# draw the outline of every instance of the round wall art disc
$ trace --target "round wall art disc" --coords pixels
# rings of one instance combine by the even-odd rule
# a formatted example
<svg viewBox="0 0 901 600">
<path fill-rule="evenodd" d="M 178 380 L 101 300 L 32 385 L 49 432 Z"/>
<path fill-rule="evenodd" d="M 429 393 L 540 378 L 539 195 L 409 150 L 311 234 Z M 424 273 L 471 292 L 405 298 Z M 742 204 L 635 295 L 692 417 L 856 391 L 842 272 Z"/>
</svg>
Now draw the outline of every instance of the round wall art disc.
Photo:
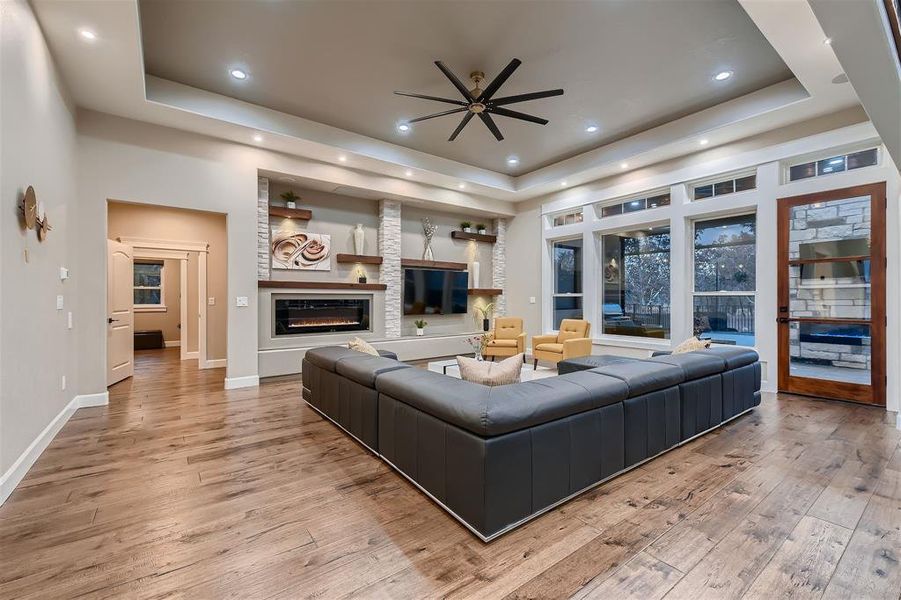
<svg viewBox="0 0 901 600">
<path fill-rule="evenodd" d="M 25 222 L 27 229 L 34 229 L 37 222 L 37 204 L 36 195 L 33 187 L 28 185 L 23 201 L 23 209 Z"/>
</svg>

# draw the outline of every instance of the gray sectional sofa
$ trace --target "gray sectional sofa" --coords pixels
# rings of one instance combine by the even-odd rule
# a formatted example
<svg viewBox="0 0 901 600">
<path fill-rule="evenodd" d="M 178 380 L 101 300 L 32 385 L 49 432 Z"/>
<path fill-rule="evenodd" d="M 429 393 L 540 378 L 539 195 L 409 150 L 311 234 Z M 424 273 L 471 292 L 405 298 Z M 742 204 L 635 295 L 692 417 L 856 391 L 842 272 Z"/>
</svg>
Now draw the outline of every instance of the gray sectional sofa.
<svg viewBox="0 0 901 600">
<path fill-rule="evenodd" d="M 569 372 L 555 377 L 492 388 L 410 366 L 390 358 L 367 355 L 341 347 L 324 347 L 307 352 L 302 365 L 304 400 L 400 472 L 486 542 L 594 486 L 760 405 L 761 366 L 755 351 L 724 347 L 683 354 L 611 361 L 608 365 Z"/>
</svg>

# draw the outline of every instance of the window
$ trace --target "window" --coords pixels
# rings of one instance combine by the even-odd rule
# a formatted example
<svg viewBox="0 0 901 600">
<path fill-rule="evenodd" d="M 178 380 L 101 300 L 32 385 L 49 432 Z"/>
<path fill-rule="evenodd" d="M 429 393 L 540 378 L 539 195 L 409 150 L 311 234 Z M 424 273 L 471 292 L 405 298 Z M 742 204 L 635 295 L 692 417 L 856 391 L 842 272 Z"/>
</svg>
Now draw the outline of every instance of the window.
<svg viewBox="0 0 901 600">
<path fill-rule="evenodd" d="M 163 261 L 135 261 L 133 272 L 133 302 L 136 307 L 163 307 Z"/>
<path fill-rule="evenodd" d="M 583 222 L 583 216 L 582 209 L 577 210 L 559 214 L 552 216 L 552 226 L 555 227 Z"/>
<path fill-rule="evenodd" d="M 670 205 L 670 193 L 666 192 L 647 197 L 637 198 L 613 204 L 604 205 L 599 207 L 599 213 L 601 217 L 607 217 L 666 206 Z"/>
<path fill-rule="evenodd" d="M 756 241 L 756 216 L 752 214 L 697 222 L 694 231 L 694 280 L 693 311 L 694 333 L 703 339 L 709 339 L 716 343 L 753 346 L 755 342 Z"/>
<path fill-rule="evenodd" d="M 730 194 L 744 191 L 756 189 L 756 174 L 752 174 L 698 185 L 693 186 L 693 200 L 698 200 Z"/>
<path fill-rule="evenodd" d="M 603 256 L 602 275 L 603 281 L 602 332 L 607 334 L 666 339 L 670 337 L 670 229 L 667 225 L 604 235 L 602 239 Z"/>
<path fill-rule="evenodd" d="M 789 166 L 789 181 L 793 181 L 876 165 L 878 156 L 876 148 L 865 150 L 848 154 L 830 157 L 815 161 Z"/>
<path fill-rule="evenodd" d="M 582 238 L 573 239 L 553 242 L 552 252 L 554 274 L 553 315 L 554 329 L 558 329 L 562 319 L 583 319 L 582 298 Z"/>
</svg>

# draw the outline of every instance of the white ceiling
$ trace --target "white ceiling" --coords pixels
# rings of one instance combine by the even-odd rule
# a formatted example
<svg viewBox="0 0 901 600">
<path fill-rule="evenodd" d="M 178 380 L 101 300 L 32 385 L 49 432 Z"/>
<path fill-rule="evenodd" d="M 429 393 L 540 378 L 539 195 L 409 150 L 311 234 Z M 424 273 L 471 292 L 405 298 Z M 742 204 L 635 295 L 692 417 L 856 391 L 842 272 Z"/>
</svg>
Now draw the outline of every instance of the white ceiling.
<svg viewBox="0 0 901 600">
<path fill-rule="evenodd" d="M 143 0 L 139 1 L 144 63 L 148 74 L 433 155 L 498 172 L 520 175 L 794 77 L 736 0 L 645 2 L 604 1 L 484 2 L 459 1 L 417 2 L 308 0 L 303 2 L 187 2 L 175 0 Z M 515 56 L 524 62 L 496 96 L 563 87 L 565 95 L 509 107 L 551 120 L 545 127 L 495 116 L 506 139 L 498 143 L 481 122 L 473 120 L 454 143 L 446 140 L 463 115 L 446 116 L 415 124 L 408 134 L 397 133 L 398 122 L 454 107 L 392 94 L 395 89 L 457 99 L 458 93 L 432 63 L 440 59 L 466 83 L 472 70 L 483 70 L 489 80 Z M 241 82 L 228 75 L 231 67 L 243 68 L 251 77 Z M 714 81 L 712 75 L 728 69 L 736 74 L 725 82 Z M 590 123 L 600 127 L 596 134 L 584 132 Z M 511 155 L 520 160 L 514 168 L 506 163 Z"/>
<path fill-rule="evenodd" d="M 843 71 L 831 47 L 822 43 L 825 35 L 807 0 L 738 0 L 740 7 L 795 77 L 517 176 L 501 167 L 496 170 L 471 166 L 472 160 L 454 160 L 401 145 L 395 137 L 386 141 L 145 73 L 138 0 L 31 0 L 56 62 L 76 106 L 255 147 L 253 158 L 258 168 L 327 184 L 372 190 L 383 196 L 506 215 L 516 211 L 513 203 L 534 198 L 547 199 L 589 193 L 598 181 L 699 151 L 699 139 L 708 140 L 708 149 L 860 105 L 851 84 L 835 85 L 831 80 Z M 500 48 L 495 65 L 482 65 L 487 71 L 496 70 L 516 53 L 525 63 L 511 80 L 511 92 L 563 85 L 568 95 L 534 103 L 535 112 L 553 118 L 545 133 L 561 120 L 538 108 L 572 98 L 578 86 L 573 81 L 558 83 L 539 65 L 566 50 L 569 39 L 550 15 L 540 27 L 526 33 L 530 43 L 543 44 L 547 57 L 532 56 L 530 49 L 514 48 L 504 35 L 491 46 Z M 407 86 L 413 91 L 428 91 L 427 85 L 442 86 L 429 52 L 421 51 L 422 58 L 410 62 L 421 82 L 405 69 L 395 77 L 409 77 L 387 88 Z M 738 10 L 732 1 L 671 0 L 639 3 L 651 14 L 675 3 L 688 11 L 724 4 Z M 553 0 L 534 2 L 487 2 L 467 4 L 472 27 L 478 27 L 478 15 L 486 6 L 545 7 L 567 6 Z M 651 66 L 635 72 L 647 81 L 665 78 L 674 54 L 668 50 Z M 622 47 L 593 58 L 589 69 L 607 69 L 608 64 L 631 59 Z M 301 2 L 236 0 L 232 2 L 192 2 L 188 4 L 212 4 L 222 10 L 247 3 L 256 8 Z M 476 60 L 442 55 L 458 71 L 466 71 Z M 359 41 L 343 39 L 348 48 L 365 55 L 370 46 Z M 97 39 L 88 43 L 77 34 L 82 27 L 96 32 Z M 285 48 L 298 47 L 298 34 L 279 39 Z M 647 42 L 643 29 L 630 32 L 638 44 Z M 626 104 L 642 100 L 614 94 L 613 101 Z M 604 2 L 607 9 L 634 5 L 634 2 Z M 387 10 L 396 4 L 385 0 L 369 0 Z M 247 66 L 252 84 L 260 76 L 255 67 Z M 498 144 L 489 137 L 490 145 L 477 145 L 474 154 Z M 196 44 L 217 46 L 215 39 L 196 40 Z M 341 39 L 343 29 L 336 26 L 330 34 Z M 318 83 L 314 76 L 304 73 L 310 87 Z M 388 101 L 414 102 L 387 94 Z M 186 62 L 193 59 L 184 49 L 179 54 Z M 478 136 L 480 122 L 466 136 Z M 240 35 L 239 25 L 224 37 Z M 518 139 L 510 128 L 507 143 Z M 731 82 L 741 85 L 742 71 Z M 712 63 L 699 70 L 717 70 Z"/>
</svg>

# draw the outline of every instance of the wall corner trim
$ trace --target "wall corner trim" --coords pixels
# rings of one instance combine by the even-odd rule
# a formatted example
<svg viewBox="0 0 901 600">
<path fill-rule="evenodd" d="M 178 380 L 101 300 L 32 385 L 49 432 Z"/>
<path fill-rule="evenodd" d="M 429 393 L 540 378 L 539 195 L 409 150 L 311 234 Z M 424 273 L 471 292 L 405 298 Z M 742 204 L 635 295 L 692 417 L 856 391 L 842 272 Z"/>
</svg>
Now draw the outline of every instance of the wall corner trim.
<svg viewBox="0 0 901 600">
<path fill-rule="evenodd" d="M 896 426 L 898 430 L 901 430 L 901 411 L 899 411 L 896 415 Z"/>
<path fill-rule="evenodd" d="M 78 408 L 105 406 L 109 401 L 109 393 L 105 391 L 100 393 L 80 395 L 74 397 L 32 442 L 6 472 L 0 475 L 0 506 L 4 503 L 58 433 Z"/>
<path fill-rule="evenodd" d="M 232 378 L 226 377 L 224 381 L 226 390 L 250 387 L 255 387 L 259 386 L 259 376 L 256 375 L 252 376 L 234 377 Z"/>
<path fill-rule="evenodd" d="M 227 359 L 207 359 L 201 367 L 202 369 L 221 368 L 225 368 L 227 365 Z"/>
</svg>

